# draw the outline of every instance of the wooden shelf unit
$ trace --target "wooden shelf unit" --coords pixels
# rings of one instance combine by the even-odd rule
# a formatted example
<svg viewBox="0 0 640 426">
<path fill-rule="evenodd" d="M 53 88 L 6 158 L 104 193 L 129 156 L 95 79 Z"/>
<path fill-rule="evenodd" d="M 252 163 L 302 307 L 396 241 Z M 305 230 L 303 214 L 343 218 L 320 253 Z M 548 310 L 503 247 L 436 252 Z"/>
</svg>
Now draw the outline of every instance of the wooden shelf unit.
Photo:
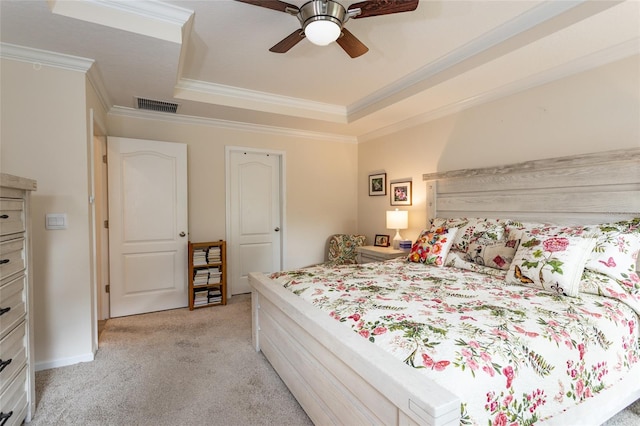
<svg viewBox="0 0 640 426">
<path fill-rule="evenodd" d="M 201 242 L 195 243 L 189 242 L 188 247 L 188 255 L 189 309 L 192 310 L 198 308 L 219 305 L 226 305 L 227 301 L 226 274 L 226 243 L 223 239 L 215 242 Z"/>
</svg>

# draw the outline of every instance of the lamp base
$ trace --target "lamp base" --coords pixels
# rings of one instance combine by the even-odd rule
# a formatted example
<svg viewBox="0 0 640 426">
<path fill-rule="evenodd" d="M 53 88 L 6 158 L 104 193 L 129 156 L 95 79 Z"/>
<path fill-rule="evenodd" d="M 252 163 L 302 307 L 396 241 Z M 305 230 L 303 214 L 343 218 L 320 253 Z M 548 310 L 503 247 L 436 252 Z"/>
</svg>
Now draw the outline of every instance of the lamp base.
<svg viewBox="0 0 640 426">
<path fill-rule="evenodd" d="M 403 238 L 401 236 L 399 232 L 399 229 L 396 230 L 396 234 L 394 237 L 392 241 L 392 245 L 393 249 L 399 249 L 399 246 L 400 242 Z"/>
</svg>

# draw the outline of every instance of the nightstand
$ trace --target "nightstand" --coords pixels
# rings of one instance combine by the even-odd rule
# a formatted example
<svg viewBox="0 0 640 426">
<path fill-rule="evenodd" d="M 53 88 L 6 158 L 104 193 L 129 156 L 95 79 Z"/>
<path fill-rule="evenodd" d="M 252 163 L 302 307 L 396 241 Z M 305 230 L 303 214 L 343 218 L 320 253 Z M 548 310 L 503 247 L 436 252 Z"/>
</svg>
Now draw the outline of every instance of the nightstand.
<svg viewBox="0 0 640 426">
<path fill-rule="evenodd" d="M 366 263 L 379 261 L 383 261 L 399 257 L 406 256 L 409 254 L 409 251 L 394 249 L 390 247 L 368 246 L 362 246 L 357 248 L 357 263 L 361 264 Z"/>
</svg>

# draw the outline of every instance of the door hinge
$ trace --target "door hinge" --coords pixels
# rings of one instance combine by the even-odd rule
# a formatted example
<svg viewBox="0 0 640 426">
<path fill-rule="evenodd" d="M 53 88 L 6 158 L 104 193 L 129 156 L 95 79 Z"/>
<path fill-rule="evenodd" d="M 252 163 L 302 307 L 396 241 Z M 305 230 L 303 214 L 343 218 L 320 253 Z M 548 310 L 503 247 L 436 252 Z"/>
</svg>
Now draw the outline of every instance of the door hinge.
<svg viewBox="0 0 640 426">
<path fill-rule="evenodd" d="M 108 230 L 109 226 L 109 222 L 108 220 L 104 220 L 104 228 L 107 228 Z"/>
<path fill-rule="evenodd" d="M 107 164 L 107 156 L 106 154 L 102 156 L 102 159 L 103 163 Z"/>
<path fill-rule="evenodd" d="M 105 287 L 105 291 L 106 293 L 110 293 L 110 285 L 106 285 Z"/>
</svg>

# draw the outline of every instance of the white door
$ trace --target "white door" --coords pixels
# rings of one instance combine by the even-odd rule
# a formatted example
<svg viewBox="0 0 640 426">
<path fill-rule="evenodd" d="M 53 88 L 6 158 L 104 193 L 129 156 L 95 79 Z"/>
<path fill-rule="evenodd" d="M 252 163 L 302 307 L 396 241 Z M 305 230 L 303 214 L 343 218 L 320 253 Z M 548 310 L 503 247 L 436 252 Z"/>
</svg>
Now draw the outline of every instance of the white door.
<svg viewBox="0 0 640 426">
<path fill-rule="evenodd" d="M 229 182 L 228 210 L 229 214 L 228 222 L 230 232 L 227 261 L 229 268 L 229 279 L 231 295 L 251 292 L 248 280 L 249 272 L 273 272 L 281 269 L 282 226 L 281 221 L 281 155 L 270 153 L 232 150 L 229 154 L 228 176 Z"/>
<path fill-rule="evenodd" d="M 108 137 L 108 151 L 110 290 L 110 307 L 111 317 L 115 317 L 184 307 L 188 305 L 187 274 L 187 150 L 185 144 Z"/>
</svg>

